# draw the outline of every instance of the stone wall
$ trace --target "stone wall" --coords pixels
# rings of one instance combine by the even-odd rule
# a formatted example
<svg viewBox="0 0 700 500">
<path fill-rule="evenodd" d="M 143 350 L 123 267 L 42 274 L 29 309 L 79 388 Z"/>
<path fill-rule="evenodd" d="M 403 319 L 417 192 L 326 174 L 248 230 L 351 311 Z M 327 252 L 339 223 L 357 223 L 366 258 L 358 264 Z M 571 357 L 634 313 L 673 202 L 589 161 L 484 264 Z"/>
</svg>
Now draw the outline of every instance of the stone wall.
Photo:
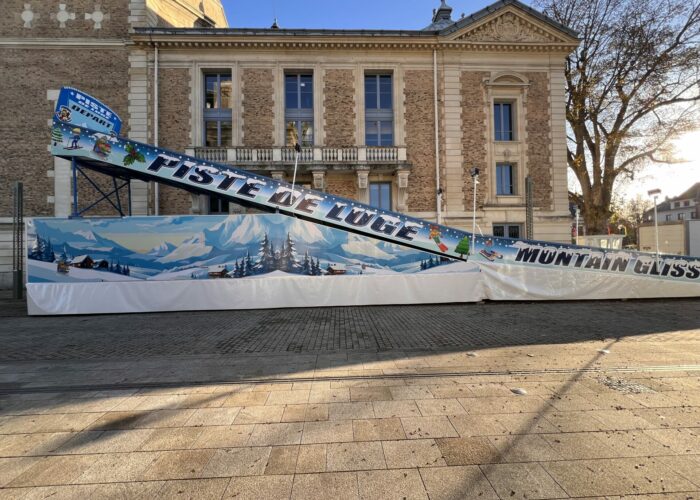
<svg viewBox="0 0 700 500">
<path fill-rule="evenodd" d="M 123 0 L 75 0 L 59 2 L 40 0 L 3 0 L 0 2 L 2 13 L 0 17 L 0 36 L 17 37 L 61 38 L 72 37 L 113 38 L 126 38 L 129 27 L 129 0 Z M 100 15 L 94 16 L 98 3 L 103 16 L 100 21 L 98 30 L 95 21 Z M 65 12 L 58 9 L 61 4 L 66 5 Z M 86 14 L 90 15 L 91 19 L 85 19 Z M 30 9 L 25 9 L 25 5 L 29 5 Z"/>
<path fill-rule="evenodd" d="M 25 215 L 30 216 L 53 216 L 55 207 L 46 198 L 54 195 L 54 180 L 48 172 L 53 172 L 53 158 L 47 149 L 50 138 L 50 129 L 47 122 L 52 118 L 54 103 L 47 99 L 47 90 L 56 90 L 65 85 L 77 87 L 103 101 L 118 113 L 126 123 L 128 116 L 127 109 L 128 87 L 128 62 L 126 50 L 30 49 L 2 49 L 0 53 L 0 82 L 3 100 L 14 118 L 0 122 L 0 175 L 3 180 L 0 184 L 0 217 L 11 216 L 11 187 L 13 181 L 22 181 L 25 186 Z M 80 205 L 85 207 L 97 199 L 85 180 L 79 182 Z M 104 203 L 88 214 L 92 215 L 105 214 L 114 215 L 114 209 Z M 107 177 L 91 173 L 92 177 L 102 177 L 100 184 L 105 187 L 112 184 Z M 125 122 L 124 129 L 129 127 Z"/>
<path fill-rule="evenodd" d="M 354 72 L 348 69 L 329 69 L 324 72 L 324 88 L 323 92 L 324 114 L 325 145 L 331 147 L 347 147 L 356 145 L 355 132 L 356 126 Z"/>
<path fill-rule="evenodd" d="M 271 147 L 274 143 L 274 103 L 273 72 L 269 69 L 254 69 L 248 68 L 243 70 L 242 74 L 243 116 L 243 145 L 250 147 Z"/>
<path fill-rule="evenodd" d="M 551 139 L 549 113 L 550 108 L 549 101 L 548 74 L 541 72 L 525 73 L 531 83 L 528 90 L 527 115 L 527 169 L 533 180 L 534 192 L 534 206 L 544 209 L 550 209 L 553 201 L 552 196 L 552 168 L 550 152 L 551 148 Z"/>
<path fill-rule="evenodd" d="M 191 77 L 189 69 L 177 68 L 159 69 L 159 146 L 171 150 L 184 153 L 185 149 L 190 146 L 191 116 Z M 161 184 L 159 188 L 160 201 L 159 206 L 161 215 L 189 214 L 191 207 L 191 197 L 189 193 L 183 190 Z"/>
<path fill-rule="evenodd" d="M 357 199 L 357 188 L 355 178 L 348 176 L 339 176 L 327 175 L 325 181 L 326 187 L 326 191 L 331 194 L 351 199 Z"/>
<path fill-rule="evenodd" d="M 407 70 L 404 76 L 405 131 L 406 135 L 407 159 L 412 165 L 408 187 L 408 211 L 434 211 L 436 207 L 435 148 L 435 130 L 433 73 L 429 70 Z"/>
<path fill-rule="evenodd" d="M 463 185 L 465 209 L 471 212 L 473 205 L 473 183 L 470 173 L 471 166 L 478 166 L 480 170 L 479 183 L 477 190 L 477 208 L 482 207 L 487 194 L 489 185 L 488 170 L 486 163 L 487 151 L 486 147 L 487 139 L 485 105 L 485 98 L 482 80 L 489 75 L 485 72 L 462 72 L 461 78 L 462 94 L 462 142 L 463 162 L 465 166 L 463 174 Z"/>
</svg>

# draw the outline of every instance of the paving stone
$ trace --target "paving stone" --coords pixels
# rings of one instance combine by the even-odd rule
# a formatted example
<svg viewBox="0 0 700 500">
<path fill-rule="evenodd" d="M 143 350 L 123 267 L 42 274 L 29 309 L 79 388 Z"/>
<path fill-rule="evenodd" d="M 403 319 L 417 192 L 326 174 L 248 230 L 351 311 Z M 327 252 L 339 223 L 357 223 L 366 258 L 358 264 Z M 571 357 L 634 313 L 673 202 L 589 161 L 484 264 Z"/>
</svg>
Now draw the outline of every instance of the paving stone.
<svg viewBox="0 0 700 500">
<path fill-rule="evenodd" d="M 326 472 L 326 466 L 327 444 L 311 444 L 309 445 L 302 445 L 299 447 L 299 451 L 297 459 L 296 472 L 299 473 L 303 473 Z"/>
<path fill-rule="evenodd" d="M 339 403 L 332 403 L 328 405 L 328 419 L 332 421 L 338 420 L 361 419 L 374 418 L 375 415 L 372 402 L 368 401 L 357 401 L 359 402 Z"/>
<path fill-rule="evenodd" d="M 294 390 L 290 391 L 275 391 L 271 392 L 266 402 L 267 405 L 278 405 L 301 404 L 307 403 L 309 399 L 310 390 Z"/>
<path fill-rule="evenodd" d="M 209 450 L 212 454 L 211 458 L 202 471 L 201 477 L 218 477 L 262 475 L 267 464 L 271 451 L 270 447 L 250 447 L 248 448 L 234 448 L 214 450 Z"/>
<path fill-rule="evenodd" d="M 520 396 L 512 395 L 504 397 L 489 397 L 459 398 L 458 400 L 467 412 L 471 414 L 483 414 L 531 412 L 538 413 L 552 407 L 544 400 L 538 396 Z"/>
<path fill-rule="evenodd" d="M 447 465 L 472 465 L 494 463 L 499 460 L 499 452 L 486 437 L 470 437 L 468 438 L 440 438 L 435 440 L 444 458 Z"/>
<path fill-rule="evenodd" d="M 176 427 L 180 427 L 186 424 L 186 423 L 197 410 L 193 409 L 187 409 L 183 410 L 159 410 L 147 412 L 134 420 L 134 428 L 153 428 Z"/>
<path fill-rule="evenodd" d="M 357 473 L 358 484 L 359 488 L 359 495 L 361 499 L 377 499 L 398 498 L 408 500 L 428 499 L 419 472 L 415 469 L 406 469 L 404 470 L 387 470 L 361 471 Z"/>
<path fill-rule="evenodd" d="M 685 455 L 683 456 L 666 456 L 654 457 L 654 460 L 662 463 L 670 469 L 681 476 L 690 481 L 696 486 L 700 488 L 700 474 L 697 473 L 700 471 L 700 456 L 696 455 Z"/>
<path fill-rule="evenodd" d="M 80 498 L 105 498 L 96 496 L 96 491 L 99 495 L 98 485 L 55 485 L 53 486 L 48 486 L 29 488 L 5 489 L 0 491 L 0 499 L 5 500 L 14 499 L 32 500 L 37 499 L 66 500 Z M 157 485 L 159 490 L 161 485 Z"/>
<path fill-rule="evenodd" d="M 184 479 L 200 477 L 202 471 L 212 458 L 215 452 L 214 450 L 181 450 L 179 451 L 165 451 L 160 453 L 149 468 L 142 474 L 142 479 L 151 480 Z"/>
<path fill-rule="evenodd" d="M 500 460 L 503 462 L 521 462 L 540 461 L 557 460 L 563 458 L 549 445 L 550 444 L 539 435 L 519 435 L 517 436 L 493 436 L 488 438 L 493 445 L 497 448 L 500 454 Z"/>
<path fill-rule="evenodd" d="M 329 404 L 315 403 L 317 404 L 286 405 L 284 411 L 281 421 L 286 422 L 322 421 L 328 420 L 329 416 Z"/>
<path fill-rule="evenodd" d="M 276 446 L 272 447 L 271 452 L 266 465 L 264 474 L 268 475 L 273 475 L 294 474 L 297 467 L 297 461 L 299 450 L 299 446 Z"/>
<path fill-rule="evenodd" d="M 609 431 L 607 432 L 591 433 L 598 439 L 614 450 L 616 457 L 633 457 L 662 455 L 667 454 L 667 449 L 660 443 L 641 431 Z"/>
<path fill-rule="evenodd" d="M 420 474 L 430 499 L 447 500 L 461 500 L 465 498 L 475 498 L 487 500 L 497 500 L 498 496 L 478 466 L 456 466 L 448 467 L 420 468 Z"/>
<path fill-rule="evenodd" d="M 284 411 L 284 406 L 252 406 L 241 408 L 233 422 L 235 424 L 269 423 L 276 423 L 280 422 Z"/>
<path fill-rule="evenodd" d="M 422 467 L 437 467 L 447 465 L 442 456 L 441 452 L 434 439 L 422 439 L 419 440 L 386 441 L 382 442 L 386 464 L 389 469 Z"/>
<path fill-rule="evenodd" d="M 224 400 L 223 406 L 228 407 L 248 407 L 261 405 L 265 405 L 269 396 L 269 392 L 243 392 L 232 395 Z"/>
<path fill-rule="evenodd" d="M 406 437 L 400 418 L 387 418 L 385 419 L 362 419 L 353 421 L 353 437 L 354 441 L 369 441 L 392 440 L 405 439 Z"/>
<path fill-rule="evenodd" d="M 414 401 L 399 400 L 401 401 L 373 401 L 373 405 L 375 416 L 378 418 L 405 417 L 416 417 L 421 416 L 420 410 Z"/>
<path fill-rule="evenodd" d="M 88 488 L 93 488 L 90 495 L 86 498 L 113 499 L 126 499 L 149 500 L 158 497 L 159 493 L 168 482 L 152 481 L 133 482 L 101 484 L 95 485 L 83 485 Z"/>
<path fill-rule="evenodd" d="M 32 462 L 21 462 L 21 458 L 19 462 L 12 463 L 9 459 L 4 459 L 0 464 L 5 464 L 9 466 L 10 471 L 8 476 L 16 476 L 10 481 L 6 481 L 4 485 L 14 487 L 70 484 L 93 464 L 94 456 L 90 455 L 78 455 L 72 456 L 43 457 L 39 460 Z M 14 473 L 18 467 L 25 469 L 22 473 L 18 475 Z M 26 463 L 31 463 L 31 467 L 25 467 Z"/>
<path fill-rule="evenodd" d="M 303 444 L 323 443 L 344 442 L 348 442 L 353 440 L 353 432 L 352 421 L 329 421 L 327 422 L 305 422 L 303 430 L 302 441 Z"/>
<path fill-rule="evenodd" d="M 411 400 L 430 399 L 434 397 L 434 396 L 430 389 L 426 386 L 390 386 L 389 390 L 392 397 L 387 399 L 400 400 Z"/>
<path fill-rule="evenodd" d="M 294 480 L 291 499 L 296 500 L 302 500 L 319 498 L 325 498 L 343 500 L 354 500 L 359 499 L 357 477 L 355 472 L 336 472 L 334 473 L 312 474 L 298 474 L 294 476 Z"/>
<path fill-rule="evenodd" d="M 625 478 L 633 483 L 633 488 L 635 492 L 644 494 L 688 491 L 692 491 L 696 486 L 676 473 L 660 462 L 650 458 L 638 457 L 634 458 L 617 458 L 602 461 L 612 472 L 621 477 Z"/>
<path fill-rule="evenodd" d="M 167 481 L 157 493 L 158 498 L 190 500 L 217 500 L 221 499 L 224 494 L 230 481 L 229 478 L 215 478 L 211 479 L 203 479 L 187 480 Z M 126 496 L 122 498 L 130 498 Z M 155 498 L 155 495 L 150 498 Z"/>
<path fill-rule="evenodd" d="M 226 408 L 205 408 L 197 409 L 187 421 L 184 425 L 191 426 L 204 426 L 227 425 L 231 425 L 241 409 L 237 407 L 228 407 Z"/>
<path fill-rule="evenodd" d="M 37 458 L 21 457 L 19 458 L 0 458 L 0 487 L 5 486 L 18 476 L 42 459 Z"/>
<path fill-rule="evenodd" d="M 451 437 L 459 437 L 447 416 L 434 416 L 430 417 L 412 417 L 400 418 L 407 438 L 412 439 Z"/>
<path fill-rule="evenodd" d="M 255 427 L 253 424 L 245 425 L 219 426 L 201 428 L 200 433 L 196 440 L 192 443 L 191 448 L 195 449 L 202 448 L 216 448 L 239 447 L 246 445 Z"/>
<path fill-rule="evenodd" d="M 309 403 L 327 403 L 350 402 L 350 393 L 348 388 L 339 388 L 341 389 L 317 390 L 311 390 L 309 398 Z"/>
<path fill-rule="evenodd" d="M 248 443 L 251 446 L 286 445 L 300 444 L 304 423 L 280 423 L 278 424 L 256 424 Z"/>
<path fill-rule="evenodd" d="M 295 476 L 289 475 L 274 475 L 269 476 L 235 477 L 231 479 L 223 497 L 224 499 L 251 500 L 263 499 L 268 500 L 288 500 L 292 492 L 292 487 Z"/>
<path fill-rule="evenodd" d="M 453 384 L 451 385 L 433 385 L 429 386 L 429 389 L 434 398 L 462 398 L 475 396 L 466 384 L 461 384 L 457 385 Z M 409 398 L 412 399 L 426 399 L 424 398 Z M 400 399 L 395 397 L 394 399 Z"/>
<path fill-rule="evenodd" d="M 587 432 L 583 433 L 570 433 L 544 434 L 540 436 L 564 459 L 582 459 L 609 458 L 617 455 L 617 451 L 607 443 L 596 436 L 596 433 Z"/>
<path fill-rule="evenodd" d="M 387 387 L 352 387 L 350 390 L 351 401 L 387 401 L 392 399 L 392 395 L 390 389 Z"/>
<path fill-rule="evenodd" d="M 536 463 L 523 463 L 519 464 L 493 464 L 480 467 L 499 497 L 504 498 L 545 499 L 566 497 L 567 495 L 540 465 Z"/>
<path fill-rule="evenodd" d="M 92 465 L 72 482 L 79 483 L 125 482 L 131 481 L 135 481 L 141 478 L 146 469 L 150 467 L 158 457 L 158 453 L 154 452 L 136 452 L 134 453 L 121 453 L 105 454 L 92 456 Z"/>
<path fill-rule="evenodd" d="M 603 461 L 579 460 L 577 461 L 560 461 L 541 463 L 543 467 L 549 474 L 568 495 L 574 497 L 620 495 L 635 494 L 636 492 L 632 481 L 614 474 Z"/>
<path fill-rule="evenodd" d="M 462 415 L 451 415 L 448 417 L 452 425 L 461 437 L 496 435 L 506 434 L 509 432 L 507 428 L 489 415 L 476 415 L 464 414 Z"/>
<path fill-rule="evenodd" d="M 700 429 L 693 429 L 680 428 L 676 429 L 649 429 L 642 431 L 647 435 L 661 444 L 665 447 L 677 453 L 688 454 L 686 453 L 700 454 Z"/>
<path fill-rule="evenodd" d="M 420 411 L 422 416 L 451 415 L 458 415 L 467 413 L 461 405 L 456 399 L 427 399 L 423 400 L 417 400 L 415 401 Z"/>
<path fill-rule="evenodd" d="M 382 469 L 386 468 L 382 446 L 381 442 L 353 442 L 349 443 L 332 443 L 327 445 L 327 471 L 348 471 L 365 470 Z"/>
<path fill-rule="evenodd" d="M 149 430 L 150 433 L 145 441 L 143 441 L 139 449 L 145 451 L 186 449 L 191 447 L 191 446 L 203 432 L 203 428 L 168 428 L 166 429 L 159 429 Z M 139 432 L 137 431 L 126 431 L 129 432 Z"/>
</svg>

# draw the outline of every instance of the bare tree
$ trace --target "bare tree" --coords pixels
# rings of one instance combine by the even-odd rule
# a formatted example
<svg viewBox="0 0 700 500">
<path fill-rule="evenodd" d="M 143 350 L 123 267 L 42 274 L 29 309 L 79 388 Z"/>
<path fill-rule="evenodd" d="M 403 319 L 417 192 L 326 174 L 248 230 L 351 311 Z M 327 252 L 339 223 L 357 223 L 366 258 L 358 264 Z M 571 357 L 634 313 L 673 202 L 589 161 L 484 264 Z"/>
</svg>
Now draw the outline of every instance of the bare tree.
<svg viewBox="0 0 700 500">
<path fill-rule="evenodd" d="M 700 0 L 538 0 L 538 6 L 551 18 L 577 31 L 582 43 L 566 60 L 565 70 L 567 98 L 568 164 L 580 186 L 580 193 L 572 194 L 579 204 L 588 232 L 604 233 L 612 210 L 611 204 L 616 181 L 623 178 L 633 178 L 640 168 L 652 162 L 667 163 L 674 162 L 672 142 L 678 135 L 695 127 L 698 116 L 696 103 L 700 98 L 699 76 Z"/>
</svg>

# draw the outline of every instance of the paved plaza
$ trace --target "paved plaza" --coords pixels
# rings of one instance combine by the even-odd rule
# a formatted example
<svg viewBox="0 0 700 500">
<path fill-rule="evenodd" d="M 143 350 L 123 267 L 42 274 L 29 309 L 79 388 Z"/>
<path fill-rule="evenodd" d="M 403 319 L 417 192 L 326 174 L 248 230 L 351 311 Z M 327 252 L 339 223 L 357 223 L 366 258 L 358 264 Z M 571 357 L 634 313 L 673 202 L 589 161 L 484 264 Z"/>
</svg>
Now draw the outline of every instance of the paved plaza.
<svg viewBox="0 0 700 500">
<path fill-rule="evenodd" d="M 228 498 L 299 499 L 386 498 L 409 499 L 618 497 L 700 499 L 700 300 L 522 303 L 206 312 L 114 316 L 26 317 L 23 303 L 0 297 L 0 498 Z"/>
</svg>

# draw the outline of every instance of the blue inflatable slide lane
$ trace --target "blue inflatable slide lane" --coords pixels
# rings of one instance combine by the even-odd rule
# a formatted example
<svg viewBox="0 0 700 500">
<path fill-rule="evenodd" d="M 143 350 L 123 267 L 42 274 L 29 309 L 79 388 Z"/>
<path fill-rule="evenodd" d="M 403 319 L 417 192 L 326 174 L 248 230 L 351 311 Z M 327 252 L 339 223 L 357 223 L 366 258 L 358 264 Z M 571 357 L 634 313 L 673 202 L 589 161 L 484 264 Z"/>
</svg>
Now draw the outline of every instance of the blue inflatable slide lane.
<svg viewBox="0 0 700 500">
<path fill-rule="evenodd" d="M 348 199 L 299 187 L 224 164 L 219 164 L 130 140 L 121 136 L 121 120 L 109 107 L 83 92 L 67 87 L 62 89 L 53 118 L 51 150 L 53 155 L 78 162 L 80 167 L 125 178 L 154 181 L 192 192 L 216 196 L 243 205 L 274 213 L 278 213 L 399 245 L 474 264 L 484 276 L 485 297 L 496 300 L 657 297 L 662 296 L 700 296 L 700 257 L 658 255 L 633 251 L 610 250 L 555 243 L 483 236 L 472 237 L 471 233 L 390 211 L 382 210 Z"/>
</svg>

